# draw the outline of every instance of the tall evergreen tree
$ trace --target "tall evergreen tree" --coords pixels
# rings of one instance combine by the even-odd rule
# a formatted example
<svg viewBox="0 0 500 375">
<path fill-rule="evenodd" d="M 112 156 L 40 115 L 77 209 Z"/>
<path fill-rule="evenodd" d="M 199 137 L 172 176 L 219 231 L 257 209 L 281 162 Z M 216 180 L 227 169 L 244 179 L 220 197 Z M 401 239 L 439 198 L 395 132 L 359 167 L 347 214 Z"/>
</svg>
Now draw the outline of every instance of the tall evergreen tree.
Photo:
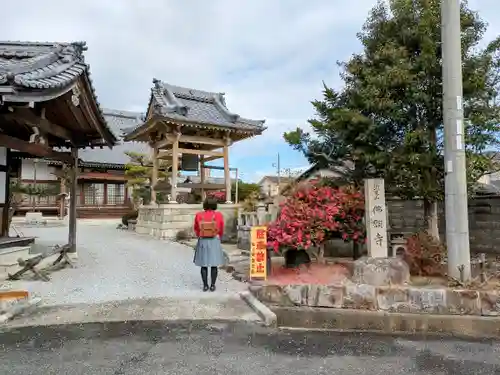
<svg viewBox="0 0 500 375">
<path fill-rule="evenodd" d="M 393 194 L 406 199 L 424 198 L 425 216 L 430 234 L 438 239 L 437 201 L 442 200 L 444 191 L 442 88 L 440 0 L 390 0 L 377 2 L 358 37 L 363 46 L 363 52 L 352 56 L 348 62 L 340 63 L 344 85 L 339 91 L 324 86 L 323 99 L 312 102 L 317 114 L 316 118 L 309 121 L 312 134 L 299 129 L 284 135 L 286 141 L 296 149 L 303 151 L 311 163 L 333 166 L 349 164 L 353 166 L 345 171 L 346 179 L 360 185 L 363 178 L 380 176 L 385 178 L 388 190 Z M 466 1 L 462 1 L 461 12 L 463 75 L 463 101 L 468 180 L 471 193 L 477 178 L 496 167 L 491 153 L 498 145 L 500 114 L 499 97 L 500 37 L 480 49 L 486 26 L 478 14 L 469 8 Z"/>
</svg>

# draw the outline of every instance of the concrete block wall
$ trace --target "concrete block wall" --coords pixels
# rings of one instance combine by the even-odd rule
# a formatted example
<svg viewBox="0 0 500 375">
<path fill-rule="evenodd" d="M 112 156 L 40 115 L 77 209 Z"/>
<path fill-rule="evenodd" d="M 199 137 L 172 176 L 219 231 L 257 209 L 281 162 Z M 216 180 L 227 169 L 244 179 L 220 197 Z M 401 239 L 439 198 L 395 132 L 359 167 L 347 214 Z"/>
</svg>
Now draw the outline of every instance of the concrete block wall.
<svg viewBox="0 0 500 375">
<path fill-rule="evenodd" d="M 490 197 L 477 197 L 469 200 L 469 219 L 470 241 L 471 252 L 476 253 L 500 254 L 500 196 L 492 196 Z M 416 232 L 425 228 L 423 202 L 418 200 L 412 201 L 389 199 L 387 203 L 389 214 L 389 226 L 392 231 L 411 232 Z M 439 228 L 443 241 L 445 237 L 445 225 L 444 204 L 440 203 L 438 207 L 439 223 Z"/>
</svg>

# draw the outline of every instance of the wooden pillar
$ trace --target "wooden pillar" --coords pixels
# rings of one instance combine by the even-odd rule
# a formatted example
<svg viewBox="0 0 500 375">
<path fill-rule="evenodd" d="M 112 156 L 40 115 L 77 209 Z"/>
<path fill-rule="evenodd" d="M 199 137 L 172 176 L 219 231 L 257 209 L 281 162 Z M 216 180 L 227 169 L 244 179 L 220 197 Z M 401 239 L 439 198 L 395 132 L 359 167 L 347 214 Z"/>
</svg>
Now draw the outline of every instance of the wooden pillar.
<svg viewBox="0 0 500 375">
<path fill-rule="evenodd" d="M 154 146 L 152 146 L 152 160 L 153 168 L 152 166 L 151 187 L 151 202 L 152 204 L 156 203 L 156 191 L 154 187 L 157 184 L 158 180 L 159 161 L 158 156 L 158 148 Z"/>
<path fill-rule="evenodd" d="M 231 142 L 229 137 L 226 138 L 226 143 L 224 146 L 223 150 L 224 168 L 224 178 L 225 182 L 226 198 L 226 203 L 231 203 L 231 182 L 229 164 L 229 147 Z"/>
<path fill-rule="evenodd" d="M 11 201 L 10 192 L 10 177 L 9 173 L 11 162 L 12 164 L 11 158 L 10 149 L 4 147 L 0 147 L 0 205 L 3 206 L 0 233 L 2 237 L 9 235 L 9 229 L 10 205 Z"/>
<path fill-rule="evenodd" d="M 77 194 L 78 172 L 78 149 L 75 147 L 71 147 L 71 154 L 73 161 L 70 170 L 70 188 L 69 211 L 69 225 L 68 244 L 70 248 L 68 252 L 74 253 L 76 255 L 77 250 L 76 247 L 77 216 Z"/>
<path fill-rule="evenodd" d="M 200 166 L 199 164 L 200 178 L 200 184 L 202 185 L 201 192 L 201 198 L 203 202 L 206 198 L 206 192 L 203 186 L 205 184 L 206 170 L 204 167 L 204 156 L 202 155 L 200 155 L 199 160 Z"/>
<path fill-rule="evenodd" d="M 172 156 L 171 189 L 171 194 L 169 203 L 177 203 L 177 178 L 178 172 L 179 150 L 179 140 L 181 133 L 179 132 L 175 134 L 175 138 L 172 144 Z"/>
</svg>

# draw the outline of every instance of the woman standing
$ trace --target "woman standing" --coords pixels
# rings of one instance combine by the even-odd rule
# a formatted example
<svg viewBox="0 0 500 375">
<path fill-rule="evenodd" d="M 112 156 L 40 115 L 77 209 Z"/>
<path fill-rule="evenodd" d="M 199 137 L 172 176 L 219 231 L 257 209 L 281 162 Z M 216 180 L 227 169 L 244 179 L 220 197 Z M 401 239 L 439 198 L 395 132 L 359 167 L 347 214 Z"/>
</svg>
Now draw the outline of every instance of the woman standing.
<svg viewBox="0 0 500 375">
<path fill-rule="evenodd" d="M 194 260 L 195 265 L 201 267 L 201 274 L 203 285 L 203 291 L 214 291 L 218 273 L 218 267 L 224 264 L 224 256 L 221 244 L 221 239 L 223 235 L 224 227 L 224 219 L 222 214 L 217 211 L 217 203 L 214 199 L 207 198 L 203 204 L 204 211 L 197 213 L 194 220 L 194 231 L 198 239 L 198 241 L 195 249 Z M 210 268 L 211 283 L 209 288 L 208 279 L 208 268 Z"/>
</svg>

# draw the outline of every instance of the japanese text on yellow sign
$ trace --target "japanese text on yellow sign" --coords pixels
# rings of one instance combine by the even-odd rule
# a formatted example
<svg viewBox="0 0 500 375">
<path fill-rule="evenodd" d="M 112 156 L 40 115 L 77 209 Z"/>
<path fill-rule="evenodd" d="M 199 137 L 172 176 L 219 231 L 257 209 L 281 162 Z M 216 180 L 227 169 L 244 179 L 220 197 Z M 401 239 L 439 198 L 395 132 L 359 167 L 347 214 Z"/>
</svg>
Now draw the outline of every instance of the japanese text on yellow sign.
<svg viewBox="0 0 500 375">
<path fill-rule="evenodd" d="M 251 248 L 250 257 L 251 255 L 250 264 L 250 278 L 261 278 L 266 279 L 267 273 L 266 267 L 267 265 L 267 228 L 264 226 L 251 227 Z"/>
</svg>

